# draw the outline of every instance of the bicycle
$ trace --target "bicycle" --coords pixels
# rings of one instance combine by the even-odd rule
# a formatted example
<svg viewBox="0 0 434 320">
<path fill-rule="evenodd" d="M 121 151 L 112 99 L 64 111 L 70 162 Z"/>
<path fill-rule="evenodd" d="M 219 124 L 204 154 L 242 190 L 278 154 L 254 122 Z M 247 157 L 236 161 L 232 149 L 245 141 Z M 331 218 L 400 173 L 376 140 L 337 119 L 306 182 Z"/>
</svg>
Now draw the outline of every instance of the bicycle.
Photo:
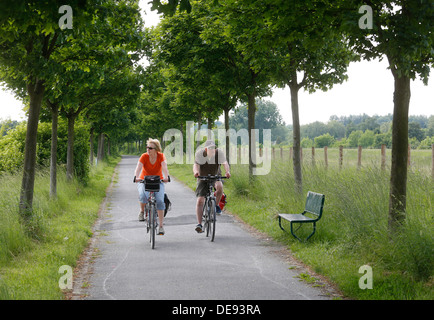
<svg viewBox="0 0 434 320">
<path fill-rule="evenodd" d="M 145 190 L 150 192 L 147 202 L 145 206 L 145 216 L 148 216 L 147 223 L 147 233 L 150 233 L 150 238 L 151 248 L 154 249 L 155 247 L 155 240 L 156 232 L 158 225 L 158 216 L 156 206 L 156 201 L 155 192 L 158 192 L 160 189 L 160 176 L 145 176 L 145 179 L 141 180 L 134 178 L 134 182 L 145 183 Z"/>
<path fill-rule="evenodd" d="M 206 237 L 211 236 L 211 242 L 213 242 L 215 237 L 216 219 L 216 213 L 215 209 L 216 205 L 216 198 L 214 194 L 214 184 L 216 181 L 220 181 L 227 178 L 219 175 L 213 176 L 212 174 L 207 176 L 197 176 L 201 180 L 207 181 L 208 186 L 208 190 L 203 207 L 203 215 L 204 227 L 206 231 Z"/>
</svg>

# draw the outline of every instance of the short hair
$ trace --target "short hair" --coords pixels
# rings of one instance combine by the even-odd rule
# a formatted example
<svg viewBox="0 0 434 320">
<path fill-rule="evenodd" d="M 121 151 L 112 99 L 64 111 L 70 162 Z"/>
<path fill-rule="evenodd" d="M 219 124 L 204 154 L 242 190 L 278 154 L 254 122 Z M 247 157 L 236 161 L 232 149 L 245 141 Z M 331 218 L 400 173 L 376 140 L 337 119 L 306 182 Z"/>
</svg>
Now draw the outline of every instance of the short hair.
<svg viewBox="0 0 434 320">
<path fill-rule="evenodd" d="M 147 144 L 152 143 L 155 145 L 156 151 L 161 152 L 162 152 L 162 149 L 160 143 L 158 139 L 154 139 L 150 138 L 147 140 Z"/>
<path fill-rule="evenodd" d="M 207 140 L 205 143 L 205 148 L 214 148 L 216 147 L 214 141 L 210 140 Z"/>
</svg>

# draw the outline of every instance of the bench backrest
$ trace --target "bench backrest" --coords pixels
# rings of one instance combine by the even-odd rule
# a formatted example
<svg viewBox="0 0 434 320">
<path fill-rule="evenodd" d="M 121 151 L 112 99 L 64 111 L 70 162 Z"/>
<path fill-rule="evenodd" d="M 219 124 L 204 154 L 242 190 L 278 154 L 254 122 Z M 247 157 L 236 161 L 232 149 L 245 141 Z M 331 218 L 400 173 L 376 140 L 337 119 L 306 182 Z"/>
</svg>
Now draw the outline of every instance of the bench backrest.
<svg viewBox="0 0 434 320">
<path fill-rule="evenodd" d="M 308 190 L 307 199 L 306 197 L 305 211 L 303 214 L 308 212 L 314 215 L 316 215 L 318 220 L 320 219 L 322 214 L 324 204 L 325 196 L 325 195 L 309 191 Z"/>
</svg>

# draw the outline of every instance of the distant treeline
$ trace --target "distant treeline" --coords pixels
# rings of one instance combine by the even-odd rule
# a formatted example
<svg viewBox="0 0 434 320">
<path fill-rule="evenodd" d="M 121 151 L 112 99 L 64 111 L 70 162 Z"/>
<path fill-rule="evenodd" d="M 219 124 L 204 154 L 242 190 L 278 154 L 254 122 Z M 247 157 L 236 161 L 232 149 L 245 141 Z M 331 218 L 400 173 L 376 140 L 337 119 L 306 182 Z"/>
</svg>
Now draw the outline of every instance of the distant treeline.
<svg viewBox="0 0 434 320">
<path fill-rule="evenodd" d="M 363 115 L 356 115 L 342 116 L 332 115 L 328 122 L 321 122 L 317 121 L 300 127 L 301 139 L 301 146 L 305 148 L 310 147 L 336 147 L 343 146 L 349 148 L 355 148 L 360 145 L 365 148 L 381 148 L 382 143 L 391 149 L 392 134 L 392 114 L 382 116 L 362 114 Z M 268 101 L 256 99 L 257 110 L 255 119 L 255 128 L 260 129 L 271 129 L 272 140 L 275 145 L 283 146 L 292 145 L 292 125 L 286 125 L 275 103 Z M 412 148 L 430 148 L 434 141 L 434 115 L 429 116 L 419 115 L 414 116 L 409 116 L 409 141 Z M 230 127 L 236 130 L 243 128 L 247 129 L 247 105 L 241 104 L 230 117 Z M 216 122 L 217 126 L 223 126 L 221 122 Z"/>
<path fill-rule="evenodd" d="M 382 117 L 377 115 L 371 116 L 364 114 L 360 115 L 340 116 L 332 115 L 327 123 L 317 122 L 301 126 L 302 147 L 309 147 L 313 146 L 317 147 L 332 146 L 356 147 L 360 145 L 366 148 L 380 148 L 383 143 L 390 148 L 392 139 L 392 113 Z M 434 141 L 434 116 L 416 115 L 418 116 L 409 116 L 409 142 L 413 148 L 430 148 Z"/>
</svg>

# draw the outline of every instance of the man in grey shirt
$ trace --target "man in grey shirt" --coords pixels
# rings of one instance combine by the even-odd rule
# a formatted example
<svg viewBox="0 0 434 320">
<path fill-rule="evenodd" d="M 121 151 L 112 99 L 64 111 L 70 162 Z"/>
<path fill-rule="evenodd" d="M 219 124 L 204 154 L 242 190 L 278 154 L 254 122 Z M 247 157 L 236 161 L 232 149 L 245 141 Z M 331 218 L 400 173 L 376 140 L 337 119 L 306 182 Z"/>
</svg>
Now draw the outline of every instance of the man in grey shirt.
<svg viewBox="0 0 434 320">
<path fill-rule="evenodd" d="M 230 179 L 230 168 L 223 151 L 215 147 L 215 143 L 211 140 L 205 141 L 205 147 L 197 151 L 195 155 L 195 162 L 193 166 L 194 177 L 212 175 L 221 175 L 220 165 L 223 165 L 225 169 L 225 176 Z M 198 223 L 195 229 L 198 233 L 203 232 L 202 222 L 203 208 L 204 201 L 208 190 L 206 181 L 198 180 L 196 191 L 197 200 L 196 207 L 196 212 Z M 216 213 L 221 212 L 218 204 L 223 193 L 223 185 L 221 181 L 216 181 L 214 186 L 216 190 Z"/>
</svg>

